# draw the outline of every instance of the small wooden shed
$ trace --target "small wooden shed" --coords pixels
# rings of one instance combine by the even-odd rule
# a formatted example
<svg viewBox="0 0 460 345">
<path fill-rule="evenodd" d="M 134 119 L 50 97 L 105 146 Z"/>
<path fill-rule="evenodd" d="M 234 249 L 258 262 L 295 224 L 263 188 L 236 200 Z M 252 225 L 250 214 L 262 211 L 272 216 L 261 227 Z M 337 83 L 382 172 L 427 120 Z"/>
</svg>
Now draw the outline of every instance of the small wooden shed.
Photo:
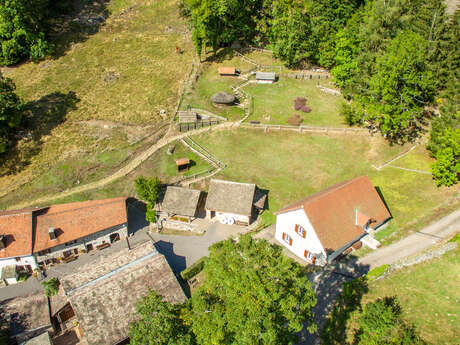
<svg viewBox="0 0 460 345">
<path fill-rule="evenodd" d="M 237 69 L 234 67 L 219 67 L 218 69 L 218 73 L 222 76 L 233 76 L 237 75 Z"/>
<path fill-rule="evenodd" d="M 198 115 L 196 112 L 188 111 L 179 111 L 178 114 L 179 123 L 196 123 L 198 119 Z"/>
<path fill-rule="evenodd" d="M 273 72 L 256 72 L 256 77 L 257 83 L 264 84 L 270 84 L 275 82 L 276 80 L 276 74 Z"/>
<path fill-rule="evenodd" d="M 181 158 L 177 160 L 176 161 L 176 165 L 179 172 L 181 172 L 189 169 L 190 164 L 190 160 L 187 158 Z"/>
</svg>

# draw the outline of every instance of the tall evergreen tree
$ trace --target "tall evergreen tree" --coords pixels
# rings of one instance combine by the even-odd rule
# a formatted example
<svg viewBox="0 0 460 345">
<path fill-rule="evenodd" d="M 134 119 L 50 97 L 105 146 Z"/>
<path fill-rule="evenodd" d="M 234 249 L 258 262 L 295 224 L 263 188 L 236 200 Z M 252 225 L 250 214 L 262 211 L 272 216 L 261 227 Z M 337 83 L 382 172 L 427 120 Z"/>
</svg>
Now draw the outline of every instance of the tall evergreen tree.
<svg viewBox="0 0 460 345">
<path fill-rule="evenodd" d="M 0 154 L 6 151 L 8 143 L 8 136 L 14 128 L 18 127 L 22 119 L 22 110 L 23 106 L 20 99 L 15 92 L 16 87 L 12 80 L 8 78 L 4 78 L 0 71 Z"/>
</svg>

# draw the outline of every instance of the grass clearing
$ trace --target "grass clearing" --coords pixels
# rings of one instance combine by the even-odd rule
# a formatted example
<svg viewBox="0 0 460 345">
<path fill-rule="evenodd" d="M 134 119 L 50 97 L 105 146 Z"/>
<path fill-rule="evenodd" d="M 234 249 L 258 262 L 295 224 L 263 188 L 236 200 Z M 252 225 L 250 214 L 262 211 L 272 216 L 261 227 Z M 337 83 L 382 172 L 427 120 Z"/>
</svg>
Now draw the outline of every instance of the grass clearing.
<svg viewBox="0 0 460 345">
<path fill-rule="evenodd" d="M 247 86 L 245 90 L 254 97 L 254 110 L 253 115 L 248 119 L 262 122 L 261 123 L 290 125 L 286 120 L 295 114 L 299 114 L 303 120 L 302 124 L 316 126 L 339 127 L 347 127 L 343 117 L 339 113 L 342 97 L 326 94 L 316 87 L 316 81 L 312 80 L 300 80 L 281 77 L 275 84 L 252 84 Z M 311 108 L 311 112 L 307 113 L 295 110 L 293 103 L 296 97 L 307 97 L 307 106 Z"/>
<path fill-rule="evenodd" d="M 187 24 L 178 15 L 178 0 L 147 2 L 139 0 L 114 0 L 106 5 L 110 14 L 105 23 L 92 34 L 84 36 L 75 22 L 55 41 L 59 55 L 52 59 L 39 63 L 28 62 L 13 68 L 4 68 L 4 74 L 16 82 L 17 92 L 26 103 L 29 114 L 26 120 L 28 128 L 23 137 L 0 164 L 0 207 L 9 207 L 18 201 L 58 192 L 76 185 L 93 181 L 112 172 L 138 151 L 145 147 L 144 139 L 152 135 L 162 120 L 158 113 L 164 108 L 171 117 L 186 74 L 195 53 L 187 31 Z M 175 53 L 175 45 L 184 50 L 182 54 Z M 101 6 L 94 2 L 88 2 L 87 6 Z"/>
<path fill-rule="evenodd" d="M 290 203 L 340 182 L 366 173 L 382 193 L 393 217 L 389 225 L 379 233 L 380 239 L 394 233 L 390 241 L 404 235 L 419 220 L 437 214 L 441 205 L 455 196 L 456 188 L 437 187 L 429 175 L 424 175 L 392 168 L 385 168 L 379 171 L 372 168 L 371 164 L 379 165 L 407 149 L 407 147 L 390 146 L 380 136 L 322 135 L 300 134 L 288 132 L 273 132 L 265 133 L 260 130 L 239 129 L 200 135 L 193 139 L 229 166 L 216 177 L 243 182 L 255 183 L 262 188 L 269 190 L 269 209 L 264 217 L 264 221 L 274 221 L 271 213 Z"/>
<path fill-rule="evenodd" d="M 460 289 L 460 276 L 458 268 L 460 261 L 460 252 L 458 248 L 445 254 L 441 257 L 424 263 L 399 270 L 382 279 L 369 284 L 369 292 L 364 296 L 362 304 L 369 302 L 383 296 L 397 296 L 402 305 L 404 317 L 415 323 L 423 338 L 432 344 L 458 344 L 458 337 L 460 333 Z"/>
</svg>

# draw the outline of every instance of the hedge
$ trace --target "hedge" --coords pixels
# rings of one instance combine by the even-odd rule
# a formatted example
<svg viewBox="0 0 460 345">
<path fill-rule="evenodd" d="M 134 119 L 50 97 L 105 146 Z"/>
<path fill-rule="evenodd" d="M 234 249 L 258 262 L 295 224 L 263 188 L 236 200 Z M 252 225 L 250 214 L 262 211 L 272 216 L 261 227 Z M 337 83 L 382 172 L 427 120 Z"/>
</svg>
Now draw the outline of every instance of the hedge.
<svg viewBox="0 0 460 345">
<path fill-rule="evenodd" d="M 208 258 L 206 255 L 205 257 L 203 257 L 187 268 L 180 273 L 183 279 L 185 280 L 189 280 L 195 276 L 202 271 Z"/>
</svg>

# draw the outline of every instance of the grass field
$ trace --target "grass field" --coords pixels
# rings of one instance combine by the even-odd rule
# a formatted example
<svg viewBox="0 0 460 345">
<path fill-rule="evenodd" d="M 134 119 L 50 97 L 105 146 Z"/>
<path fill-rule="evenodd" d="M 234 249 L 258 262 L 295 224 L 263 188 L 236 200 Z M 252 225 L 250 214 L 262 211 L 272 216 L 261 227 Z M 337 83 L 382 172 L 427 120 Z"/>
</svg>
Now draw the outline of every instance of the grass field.
<svg viewBox="0 0 460 345">
<path fill-rule="evenodd" d="M 266 217 L 273 219 L 270 214 L 283 206 L 342 181 L 367 173 L 375 186 L 379 187 L 394 218 L 386 228 L 382 230 L 380 238 L 387 237 L 392 241 L 405 234 L 407 229 L 438 215 L 442 204 L 453 197 L 457 192 L 455 188 L 437 188 L 430 176 L 392 168 L 385 168 L 379 171 L 372 168 L 371 164 L 379 165 L 410 147 L 390 146 L 379 136 L 370 137 L 364 136 L 333 136 L 300 134 L 288 132 L 276 132 L 264 133 L 262 130 L 236 130 L 200 135 L 194 139 L 201 145 L 210 151 L 229 166 L 218 177 L 244 182 L 252 182 L 269 191 L 269 211 Z"/>
<path fill-rule="evenodd" d="M 460 276 L 458 268 L 460 263 L 460 249 L 457 248 L 436 259 L 417 265 L 398 270 L 387 277 L 369 284 L 369 291 L 363 296 L 362 305 L 379 297 L 390 296 L 397 296 L 402 306 L 404 318 L 414 323 L 424 339 L 431 344 L 453 345 L 458 343 L 460 330 Z M 353 313 L 348 325 L 352 328 L 354 318 Z"/>
<path fill-rule="evenodd" d="M 254 111 L 250 119 L 264 123 L 288 125 L 287 119 L 295 114 L 299 114 L 303 120 L 302 124 L 307 125 L 337 127 L 346 127 L 343 117 L 340 115 L 339 110 L 343 98 L 338 96 L 327 94 L 319 90 L 316 86 L 316 80 L 301 80 L 285 78 L 279 78 L 281 79 L 272 85 L 260 84 L 254 84 L 248 85 L 245 89 L 248 93 L 252 95 L 254 100 Z M 311 113 L 304 113 L 294 109 L 293 102 L 296 97 L 307 97 L 307 104 L 311 109 Z"/>
<path fill-rule="evenodd" d="M 18 93 L 24 101 L 28 110 L 26 121 L 28 125 L 24 135 L 3 159 L 0 165 L 0 206 L 5 207 L 13 205 L 14 200 L 22 200 L 52 193 L 105 176 L 146 145 L 142 139 L 151 136 L 161 121 L 159 111 L 164 108 L 170 117 L 178 100 L 179 92 L 194 56 L 194 49 L 189 39 L 186 23 L 178 15 L 178 0 L 146 2 L 139 0 L 113 0 L 109 2 L 83 1 L 90 7 L 108 6 L 105 10 L 109 15 L 102 25 L 93 27 L 93 33 L 83 35 L 82 21 L 72 21 L 70 27 L 56 39 L 57 51 L 56 56 L 40 63 L 28 62 L 13 68 L 4 68 L 4 74 L 16 83 Z M 184 50 L 182 54 L 175 53 L 175 45 Z"/>
<path fill-rule="evenodd" d="M 284 73 L 276 83 L 269 85 L 251 84 L 244 87 L 244 91 L 253 96 L 253 112 L 248 119 L 273 124 L 288 124 L 287 119 L 295 114 L 300 114 L 305 125 L 337 127 L 347 127 L 339 113 L 340 104 L 344 99 L 340 96 L 336 96 L 324 93 L 316 87 L 318 80 L 301 80 L 289 78 L 285 75 L 294 72 L 282 66 L 280 61 L 272 57 L 272 54 L 254 51 L 244 54 L 251 60 L 262 65 L 277 66 L 271 69 L 266 67 L 264 70 Z M 218 74 L 218 67 L 235 67 L 240 69 L 242 74 L 257 70 L 255 66 L 245 61 L 240 57 L 232 54 L 230 50 L 224 50 L 219 53 L 217 58 L 203 64 L 199 78 L 191 90 L 187 92 L 182 105 L 184 109 L 188 106 L 204 109 L 226 117 L 230 120 L 238 120 L 243 114 L 243 110 L 235 107 L 223 109 L 213 106 L 209 99 L 213 94 L 222 91 L 232 93 L 231 87 L 243 83 L 243 79 L 236 77 L 223 77 Z M 296 97 L 306 97 L 308 106 L 313 110 L 309 113 L 304 113 L 293 108 L 293 102 Z M 321 84 L 326 84 L 326 80 L 321 80 Z"/>
</svg>

